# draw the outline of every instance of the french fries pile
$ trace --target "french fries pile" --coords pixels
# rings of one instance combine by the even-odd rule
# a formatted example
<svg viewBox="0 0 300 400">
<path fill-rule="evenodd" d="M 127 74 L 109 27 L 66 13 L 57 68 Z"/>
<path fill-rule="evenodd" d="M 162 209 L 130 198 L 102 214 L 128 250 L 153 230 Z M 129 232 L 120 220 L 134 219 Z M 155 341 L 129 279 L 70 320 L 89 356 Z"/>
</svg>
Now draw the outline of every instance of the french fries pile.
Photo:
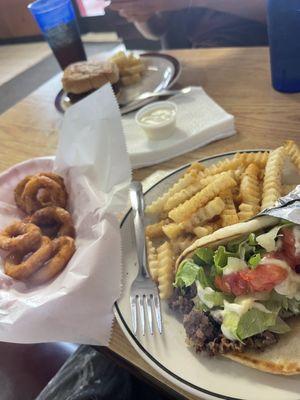
<svg viewBox="0 0 300 400">
<path fill-rule="evenodd" d="M 110 61 L 114 62 L 118 66 L 120 78 L 120 81 L 123 86 L 128 86 L 137 83 L 142 79 L 142 75 L 145 70 L 145 66 L 139 56 L 135 56 L 131 53 L 127 55 L 122 50 L 110 58 Z"/>
<path fill-rule="evenodd" d="M 280 147 L 270 152 L 244 153 L 238 153 L 232 158 L 227 158 L 216 164 L 206 167 L 200 163 L 193 163 L 170 189 L 146 208 L 146 213 L 159 221 L 146 227 L 146 238 L 149 268 L 151 276 L 158 284 L 161 298 L 166 299 L 170 297 L 173 291 L 174 267 L 176 259 L 181 252 L 192 244 L 197 239 L 212 233 L 220 228 L 248 220 L 264 209 L 273 206 L 277 199 L 293 190 L 296 185 L 283 185 L 282 180 L 282 170 L 286 158 L 290 159 L 298 169 L 300 182 L 300 150 L 296 143 L 288 140 Z"/>
</svg>

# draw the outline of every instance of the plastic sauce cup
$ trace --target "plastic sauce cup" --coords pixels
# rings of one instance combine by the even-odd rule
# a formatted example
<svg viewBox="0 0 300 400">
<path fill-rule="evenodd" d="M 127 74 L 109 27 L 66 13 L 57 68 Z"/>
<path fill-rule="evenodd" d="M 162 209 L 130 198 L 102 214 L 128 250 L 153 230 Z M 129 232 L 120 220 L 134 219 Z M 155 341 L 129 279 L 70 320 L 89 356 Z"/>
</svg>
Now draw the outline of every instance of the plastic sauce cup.
<svg viewBox="0 0 300 400">
<path fill-rule="evenodd" d="M 137 113 L 135 119 L 137 125 L 141 127 L 147 135 L 150 140 L 161 140 L 165 139 L 169 137 L 174 133 L 176 124 L 177 108 L 176 104 L 172 102 L 168 101 L 158 101 L 144 107 L 139 111 Z"/>
</svg>

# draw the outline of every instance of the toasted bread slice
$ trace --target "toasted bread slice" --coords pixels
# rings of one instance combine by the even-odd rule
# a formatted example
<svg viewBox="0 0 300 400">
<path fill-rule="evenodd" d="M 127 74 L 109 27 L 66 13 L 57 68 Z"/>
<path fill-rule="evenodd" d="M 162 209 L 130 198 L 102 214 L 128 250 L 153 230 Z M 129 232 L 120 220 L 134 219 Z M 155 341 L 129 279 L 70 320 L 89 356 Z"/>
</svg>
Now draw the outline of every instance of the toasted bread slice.
<svg viewBox="0 0 300 400">
<path fill-rule="evenodd" d="M 63 88 L 65 92 L 70 93 L 79 94 L 91 91 L 99 88 L 108 82 L 112 84 L 118 82 L 119 78 L 119 72 L 118 68 L 116 64 L 112 62 L 88 61 L 79 62 L 69 65 L 64 71 L 62 79 Z"/>
</svg>

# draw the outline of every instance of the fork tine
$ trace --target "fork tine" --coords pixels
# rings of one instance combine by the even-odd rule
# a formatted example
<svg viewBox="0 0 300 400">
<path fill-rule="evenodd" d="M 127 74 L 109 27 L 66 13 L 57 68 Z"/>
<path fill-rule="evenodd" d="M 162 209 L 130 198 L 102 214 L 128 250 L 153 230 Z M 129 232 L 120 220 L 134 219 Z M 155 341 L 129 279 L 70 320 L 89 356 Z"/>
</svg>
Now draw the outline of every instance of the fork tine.
<svg viewBox="0 0 300 400">
<path fill-rule="evenodd" d="M 137 300 L 136 296 L 131 296 L 130 299 L 131 314 L 132 322 L 133 332 L 135 336 L 137 333 Z"/>
<path fill-rule="evenodd" d="M 151 297 L 149 296 L 146 297 L 147 305 L 148 325 L 149 323 L 150 334 L 153 335 L 153 324 L 152 315 L 151 300 L 152 294 Z"/>
<path fill-rule="evenodd" d="M 144 337 L 145 333 L 145 323 L 144 306 L 144 296 L 140 296 L 139 299 L 139 308 L 140 314 L 141 326 L 142 334 Z"/>
<path fill-rule="evenodd" d="M 161 335 L 162 333 L 162 322 L 160 306 L 160 301 L 158 295 L 154 295 L 153 297 L 154 307 L 156 319 L 158 330 Z"/>
</svg>

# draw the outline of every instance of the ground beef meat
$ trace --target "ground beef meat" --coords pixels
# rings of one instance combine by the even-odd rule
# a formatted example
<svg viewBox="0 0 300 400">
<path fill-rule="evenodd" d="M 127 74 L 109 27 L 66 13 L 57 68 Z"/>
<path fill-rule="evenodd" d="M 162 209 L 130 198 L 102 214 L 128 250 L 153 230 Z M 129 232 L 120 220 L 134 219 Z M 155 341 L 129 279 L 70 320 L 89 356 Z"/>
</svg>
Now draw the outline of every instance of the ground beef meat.
<svg viewBox="0 0 300 400">
<path fill-rule="evenodd" d="M 279 338 L 279 335 L 269 331 L 265 331 L 260 334 L 255 335 L 245 340 L 245 346 L 247 349 L 252 348 L 256 350 L 262 351 L 267 347 L 278 342 Z"/>
<path fill-rule="evenodd" d="M 172 297 L 169 300 L 169 307 L 173 310 L 181 313 L 182 314 L 189 314 L 194 306 L 194 304 L 192 300 L 196 295 L 196 287 L 197 286 L 193 285 L 185 289 L 185 291 L 184 296 L 182 292 L 178 287 L 174 289 Z"/>
<path fill-rule="evenodd" d="M 279 336 L 269 331 L 264 332 L 247 339 L 242 343 L 238 341 L 232 341 L 228 339 L 223 335 L 219 324 L 207 313 L 194 310 L 191 310 L 189 314 L 184 316 L 183 322 L 189 343 L 195 348 L 197 352 L 206 352 L 210 355 L 224 354 L 230 352 L 242 352 L 249 348 L 261 351 L 265 349 L 268 346 L 277 342 Z"/>
<path fill-rule="evenodd" d="M 217 355 L 220 354 L 225 354 L 229 352 L 240 352 L 244 351 L 245 346 L 240 342 L 238 341 L 232 341 L 228 339 L 227 339 L 220 331 L 218 335 L 213 341 L 206 343 L 205 349 L 201 350 L 196 350 L 199 351 L 205 351 L 211 356 Z"/>
</svg>

